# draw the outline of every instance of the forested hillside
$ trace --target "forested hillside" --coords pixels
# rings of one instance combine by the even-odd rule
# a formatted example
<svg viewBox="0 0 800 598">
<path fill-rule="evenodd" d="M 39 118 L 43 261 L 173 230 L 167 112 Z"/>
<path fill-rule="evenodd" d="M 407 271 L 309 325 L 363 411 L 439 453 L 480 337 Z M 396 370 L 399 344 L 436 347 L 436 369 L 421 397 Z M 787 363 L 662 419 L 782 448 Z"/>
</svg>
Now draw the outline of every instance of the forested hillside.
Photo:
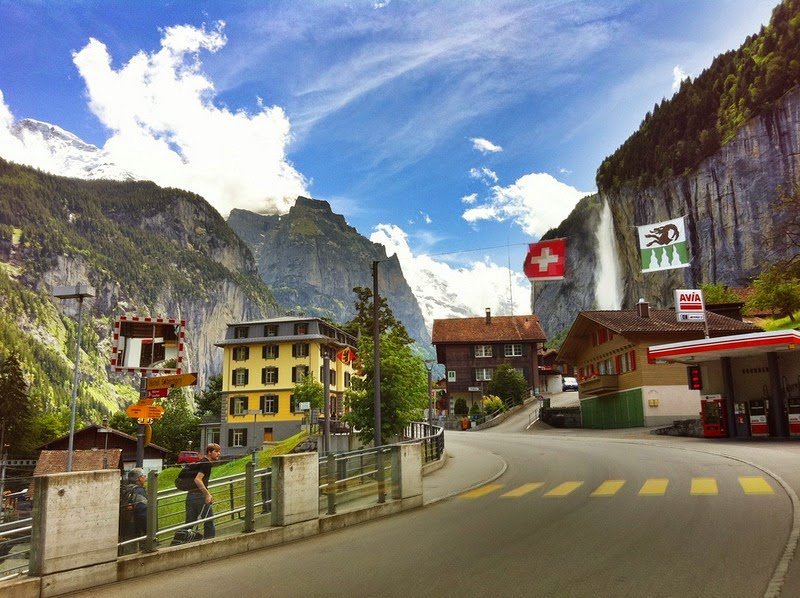
<svg viewBox="0 0 800 598">
<path fill-rule="evenodd" d="M 78 395 L 78 411 L 83 420 L 99 421 L 100 415 L 117 410 L 135 396 L 135 380 L 108 372 L 113 319 L 122 314 L 177 317 L 187 321 L 188 368 L 199 373 L 201 385 L 221 368 L 221 356 L 213 344 L 223 337 L 227 321 L 273 315 L 278 311 L 270 292 L 258 276 L 251 253 L 214 209 L 198 195 L 145 182 L 86 181 L 50 175 L 0 159 L 0 365 L 12 354 L 19 358 L 33 411 L 42 419 L 62 419 L 70 398 L 76 328 L 76 301 L 58 301 L 50 295 L 55 285 L 87 283 L 96 288 L 96 297 L 86 301 L 81 349 L 81 382 Z"/>
<path fill-rule="evenodd" d="M 749 37 L 739 49 L 720 55 L 694 80 L 684 80 L 678 92 L 669 100 L 663 100 L 647 113 L 638 130 L 613 154 L 604 160 L 597 172 L 597 184 L 601 191 L 617 190 L 624 185 L 644 186 L 658 183 L 687 172 L 704 159 L 716 153 L 722 145 L 732 140 L 741 126 L 751 118 L 768 112 L 785 93 L 800 83 L 800 0 L 786 0 L 774 9 L 770 23 L 757 34 Z"/>
</svg>

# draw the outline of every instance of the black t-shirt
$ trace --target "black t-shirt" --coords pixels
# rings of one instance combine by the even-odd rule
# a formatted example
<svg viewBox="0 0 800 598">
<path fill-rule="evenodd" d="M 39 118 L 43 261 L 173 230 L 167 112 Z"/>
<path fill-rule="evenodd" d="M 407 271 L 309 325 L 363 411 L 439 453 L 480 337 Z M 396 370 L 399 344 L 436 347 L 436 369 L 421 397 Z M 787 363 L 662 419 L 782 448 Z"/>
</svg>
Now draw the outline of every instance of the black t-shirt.
<svg viewBox="0 0 800 598">
<path fill-rule="evenodd" d="M 203 473 L 203 483 L 208 489 L 208 483 L 211 475 L 212 463 L 205 457 L 192 465 L 192 470 L 196 478 L 197 473 Z M 201 492 L 199 489 L 194 489 L 189 491 Z"/>
</svg>

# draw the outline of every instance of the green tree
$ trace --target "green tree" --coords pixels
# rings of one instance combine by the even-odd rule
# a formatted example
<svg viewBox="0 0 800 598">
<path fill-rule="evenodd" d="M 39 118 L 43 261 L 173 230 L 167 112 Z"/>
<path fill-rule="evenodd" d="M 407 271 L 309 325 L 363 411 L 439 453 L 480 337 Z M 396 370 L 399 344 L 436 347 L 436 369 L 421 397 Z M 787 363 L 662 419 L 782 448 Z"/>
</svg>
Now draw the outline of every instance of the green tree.
<svg viewBox="0 0 800 598">
<path fill-rule="evenodd" d="M 39 446 L 68 434 L 71 414 L 70 409 L 65 406 L 55 411 L 37 413 L 33 418 L 31 429 L 32 436 L 36 438 L 35 445 Z"/>
<path fill-rule="evenodd" d="M 408 423 L 422 417 L 422 411 L 427 405 L 427 371 L 423 360 L 412 352 L 404 332 L 393 328 L 380 336 L 381 439 L 384 444 L 399 436 Z M 371 337 L 361 337 L 357 365 L 362 376 L 354 376 L 351 389 L 346 392 L 345 398 L 349 411 L 342 418 L 354 428 L 360 430 L 359 437 L 365 444 L 375 439 L 374 404 L 374 364 Z"/>
<path fill-rule="evenodd" d="M 222 401 L 222 374 L 210 377 L 204 390 L 195 395 L 196 412 L 201 418 L 212 417 L 217 419 L 221 417 Z"/>
<path fill-rule="evenodd" d="M 111 415 L 109 419 L 109 427 L 119 431 L 127 433 L 136 436 L 138 425 L 136 420 L 128 416 L 124 410 L 122 411 L 118 411 Z"/>
<path fill-rule="evenodd" d="M 324 386 L 319 382 L 317 382 L 312 374 L 306 374 L 294 387 L 293 392 L 296 404 L 303 402 L 309 402 L 314 409 L 322 409 L 324 402 Z"/>
<path fill-rule="evenodd" d="M 356 287 L 352 290 L 356 295 L 355 310 L 356 314 L 352 320 L 342 326 L 342 329 L 357 338 L 365 337 L 372 338 L 373 334 L 373 294 L 371 289 L 366 287 Z M 388 330 L 395 330 L 404 340 L 408 344 L 414 342 L 401 322 L 396 319 L 385 298 L 380 296 L 379 305 L 379 331 L 381 335 Z"/>
<path fill-rule="evenodd" d="M 800 310 L 800 262 L 793 262 L 780 261 L 770 266 L 758 277 L 753 282 L 754 293 L 747 303 L 747 308 L 765 309 L 772 310 L 783 316 L 788 316 L 793 323 L 795 321 L 794 312 Z"/>
<path fill-rule="evenodd" d="M 711 304 L 732 303 L 739 302 L 740 298 L 727 286 L 718 283 L 714 284 L 708 283 L 706 284 L 701 284 L 700 287 L 703 293 L 704 301 L 707 305 Z"/>
<path fill-rule="evenodd" d="M 527 384 L 523 375 L 510 365 L 506 363 L 496 368 L 488 385 L 488 393 L 500 397 L 505 403 L 522 404 L 527 393 Z"/>
<path fill-rule="evenodd" d="M 15 352 L 5 358 L 0 366 L 0 418 L 3 429 L 4 444 L 9 445 L 9 450 L 16 453 L 26 453 L 33 449 L 36 438 L 31 429 L 34 412 L 28 394 L 28 386 L 23 373 L 19 358 Z"/>
<path fill-rule="evenodd" d="M 181 388 L 175 388 L 170 393 L 168 397 L 163 403 L 165 410 L 163 416 L 152 424 L 152 442 L 164 447 L 174 453 L 187 449 L 190 445 L 199 446 L 199 417 L 192 412 L 185 394 Z"/>
</svg>

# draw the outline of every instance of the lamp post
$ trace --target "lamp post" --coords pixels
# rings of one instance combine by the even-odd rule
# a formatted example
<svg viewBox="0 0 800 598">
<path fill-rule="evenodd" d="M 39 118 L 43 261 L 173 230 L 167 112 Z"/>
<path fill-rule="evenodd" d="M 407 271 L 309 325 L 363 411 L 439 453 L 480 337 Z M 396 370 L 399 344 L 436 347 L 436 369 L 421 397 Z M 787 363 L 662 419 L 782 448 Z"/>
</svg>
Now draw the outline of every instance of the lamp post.
<svg viewBox="0 0 800 598">
<path fill-rule="evenodd" d="M 82 314 L 83 300 L 88 297 L 95 297 L 95 290 L 91 286 L 80 284 L 74 286 L 56 286 L 53 290 L 53 296 L 62 300 L 69 299 L 78 299 L 77 333 L 75 355 L 74 373 L 72 386 L 71 401 L 71 412 L 67 459 L 66 472 L 72 471 L 77 393 L 79 376 L 80 356 L 80 348 L 82 325 Z"/>
<path fill-rule="evenodd" d="M 102 433 L 105 437 L 104 444 L 103 465 L 103 469 L 108 469 L 108 457 L 107 453 L 108 443 L 108 435 L 110 432 L 108 416 L 102 418 L 102 427 L 98 429 L 98 433 Z"/>
<path fill-rule="evenodd" d="M 256 432 L 257 429 L 256 422 L 257 415 L 262 412 L 258 409 L 249 409 L 245 411 L 245 415 L 253 415 L 253 441 L 252 456 L 252 460 L 255 465 L 256 461 L 256 456 L 258 448 L 257 449 Z"/>
</svg>

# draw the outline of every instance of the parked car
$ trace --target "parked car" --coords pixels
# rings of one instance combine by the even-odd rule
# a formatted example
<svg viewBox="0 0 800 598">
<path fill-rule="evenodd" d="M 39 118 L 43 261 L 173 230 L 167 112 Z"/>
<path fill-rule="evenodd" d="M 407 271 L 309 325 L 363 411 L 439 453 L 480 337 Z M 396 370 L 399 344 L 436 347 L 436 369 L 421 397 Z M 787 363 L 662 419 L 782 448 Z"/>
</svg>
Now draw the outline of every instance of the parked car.
<svg viewBox="0 0 800 598">
<path fill-rule="evenodd" d="M 579 387 L 578 383 L 575 377 L 570 377 L 566 376 L 562 378 L 562 391 L 578 391 Z"/>
<path fill-rule="evenodd" d="M 180 465 L 180 463 L 194 463 L 200 461 L 200 456 L 198 452 L 194 451 L 180 451 L 178 455 L 177 461 Z"/>
</svg>

